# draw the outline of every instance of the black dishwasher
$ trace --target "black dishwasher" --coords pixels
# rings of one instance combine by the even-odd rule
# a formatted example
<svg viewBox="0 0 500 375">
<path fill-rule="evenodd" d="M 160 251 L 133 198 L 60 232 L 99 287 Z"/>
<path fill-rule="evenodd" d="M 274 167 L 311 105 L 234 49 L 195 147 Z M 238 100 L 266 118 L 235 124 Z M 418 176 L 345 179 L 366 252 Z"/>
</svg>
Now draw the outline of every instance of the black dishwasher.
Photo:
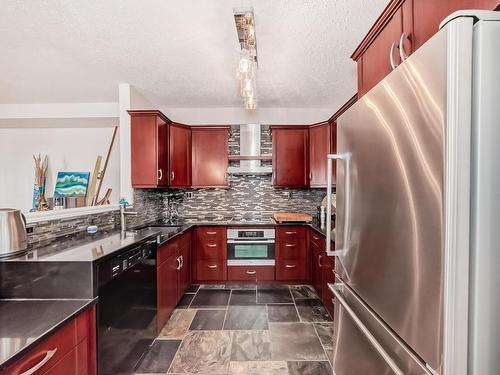
<svg viewBox="0 0 500 375">
<path fill-rule="evenodd" d="M 102 263 L 97 265 L 98 290 L 97 323 L 97 333 L 98 371 L 99 375 L 124 374 L 133 373 L 142 356 L 155 338 L 157 333 L 156 317 L 157 313 L 156 278 L 156 241 L 146 241 Z"/>
</svg>

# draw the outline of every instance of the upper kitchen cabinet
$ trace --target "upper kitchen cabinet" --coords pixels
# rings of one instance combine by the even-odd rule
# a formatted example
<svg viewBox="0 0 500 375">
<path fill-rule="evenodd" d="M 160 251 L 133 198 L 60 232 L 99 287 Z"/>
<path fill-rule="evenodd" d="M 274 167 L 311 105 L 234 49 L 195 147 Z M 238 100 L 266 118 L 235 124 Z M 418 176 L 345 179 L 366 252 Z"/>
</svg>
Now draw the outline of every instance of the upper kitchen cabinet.
<svg viewBox="0 0 500 375">
<path fill-rule="evenodd" d="M 447 16 L 455 11 L 463 9 L 481 9 L 492 10 L 499 4 L 499 0 L 448 0 L 444 1 L 426 0 L 392 0 L 384 10 L 350 58 L 357 62 L 358 78 L 358 92 L 361 97 L 390 73 L 404 59 L 421 46 L 439 30 L 439 25 Z"/>
<path fill-rule="evenodd" d="M 413 19 L 414 25 L 413 30 L 414 48 L 417 49 L 422 45 L 439 30 L 439 26 L 443 19 L 450 14 L 457 10 L 464 9 L 478 9 L 493 10 L 496 6 L 500 4 L 500 0 L 449 0 L 445 1 L 425 0 L 413 0 Z"/>
<path fill-rule="evenodd" d="M 228 141 L 229 127 L 192 127 L 192 169 L 193 173 L 192 182 L 193 187 L 228 187 L 227 175 L 228 161 Z"/>
<path fill-rule="evenodd" d="M 298 188 L 309 186 L 308 137 L 308 127 L 296 126 L 271 126 L 272 133 L 273 165 L 273 183 L 274 187 L 287 188 Z"/>
<path fill-rule="evenodd" d="M 129 111 L 131 118 L 131 172 L 132 186 L 135 188 L 146 188 L 167 187 L 169 182 L 168 169 L 168 124 L 171 122 L 161 112 L 152 110 L 138 110 L 134 111 Z"/>
<path fill-rule="evenodd" d="M 170 126 L 169 147 L 169 179 L 171 187 L 187 187 L 191 186 L 191 130 L 189 126 L 176 123 L 172 123 Z"/>
<path fill-rule="evenodd" d="M 310 182 L 310 187 L 326 187 L 327 179 L 327 156 L 330 151 L 331 143 L 331 131 L 329 122 L 313 125 L 309 129 L 309 160 L 310 170 L 309 174 Z"/>
</svg>

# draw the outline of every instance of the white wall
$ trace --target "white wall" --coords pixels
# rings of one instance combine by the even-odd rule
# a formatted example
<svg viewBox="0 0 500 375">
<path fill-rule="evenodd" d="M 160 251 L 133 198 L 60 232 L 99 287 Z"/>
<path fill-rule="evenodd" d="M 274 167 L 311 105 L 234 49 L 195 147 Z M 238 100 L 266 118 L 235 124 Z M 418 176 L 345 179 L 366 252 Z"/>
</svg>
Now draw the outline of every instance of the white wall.
<svg viewBox="0 0 500 375">
<path fill-rule="evenodd" d="M 113 128 L 8 128 L 0 129 L 0 207 L 18 208 L 26 211 L 30 209 L 32 205 L 34 174 L 34 163 L 32 155 L 40 153 L 49 155 L 49 166 L 47 180 L 47 197 L 53 196 L 54 182 L 58 171 L 70 171 L 93 172 L 95 162 L 97 155 L 103 155 L 103 164 L 112 136 Z M 110 202 L 115 204 L 119 200 L 120 178 L 119 136 L 117 136 L 101 191 L 101 197 L 109 186 L 113 191 Z"/>
</svg>

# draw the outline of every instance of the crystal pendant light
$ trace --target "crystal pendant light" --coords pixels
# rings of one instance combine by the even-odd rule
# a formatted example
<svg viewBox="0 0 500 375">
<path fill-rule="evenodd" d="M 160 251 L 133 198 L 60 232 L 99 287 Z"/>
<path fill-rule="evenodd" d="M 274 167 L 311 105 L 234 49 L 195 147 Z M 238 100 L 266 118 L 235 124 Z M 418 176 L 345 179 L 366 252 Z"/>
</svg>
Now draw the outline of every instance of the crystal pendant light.
<svg viewBox="0 0 500 375">
<path fill-rule="evenodd" d="M 257 106 L 256 99 L 252 96 L 245 100 L 245 109 L 250 110 L 255 110 Z"/>
<path fill-rule="evenodd" d="M 244 98 L 249 98 L 253 96 L 254 96 L 254 80 L 250 78 L 247 78 L 242 80 L 241 85 L 241 96 Z"/>
</svg>

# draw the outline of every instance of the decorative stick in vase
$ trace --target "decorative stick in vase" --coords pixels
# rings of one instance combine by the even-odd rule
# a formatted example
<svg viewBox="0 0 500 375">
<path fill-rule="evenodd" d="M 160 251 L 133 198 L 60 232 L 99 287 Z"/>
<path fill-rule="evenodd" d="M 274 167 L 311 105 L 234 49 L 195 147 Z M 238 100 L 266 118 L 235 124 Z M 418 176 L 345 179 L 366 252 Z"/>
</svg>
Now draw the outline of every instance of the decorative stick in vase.
<svg viewBox="0 0 500 375">
<path fill-rule="evenodd" d="M 35 163 L 35 176 L 39 190 L 38 201 L 38 208 L 37 206 L 38 211 L 45 211 L 49 209 L 45 196 L 45 191 L 46 175 L 48 167 L 48 157 L 46 154 L 42 161 L 42 157 L 39 153 L 38 156 L 33 155 Z"/>
</svg>

